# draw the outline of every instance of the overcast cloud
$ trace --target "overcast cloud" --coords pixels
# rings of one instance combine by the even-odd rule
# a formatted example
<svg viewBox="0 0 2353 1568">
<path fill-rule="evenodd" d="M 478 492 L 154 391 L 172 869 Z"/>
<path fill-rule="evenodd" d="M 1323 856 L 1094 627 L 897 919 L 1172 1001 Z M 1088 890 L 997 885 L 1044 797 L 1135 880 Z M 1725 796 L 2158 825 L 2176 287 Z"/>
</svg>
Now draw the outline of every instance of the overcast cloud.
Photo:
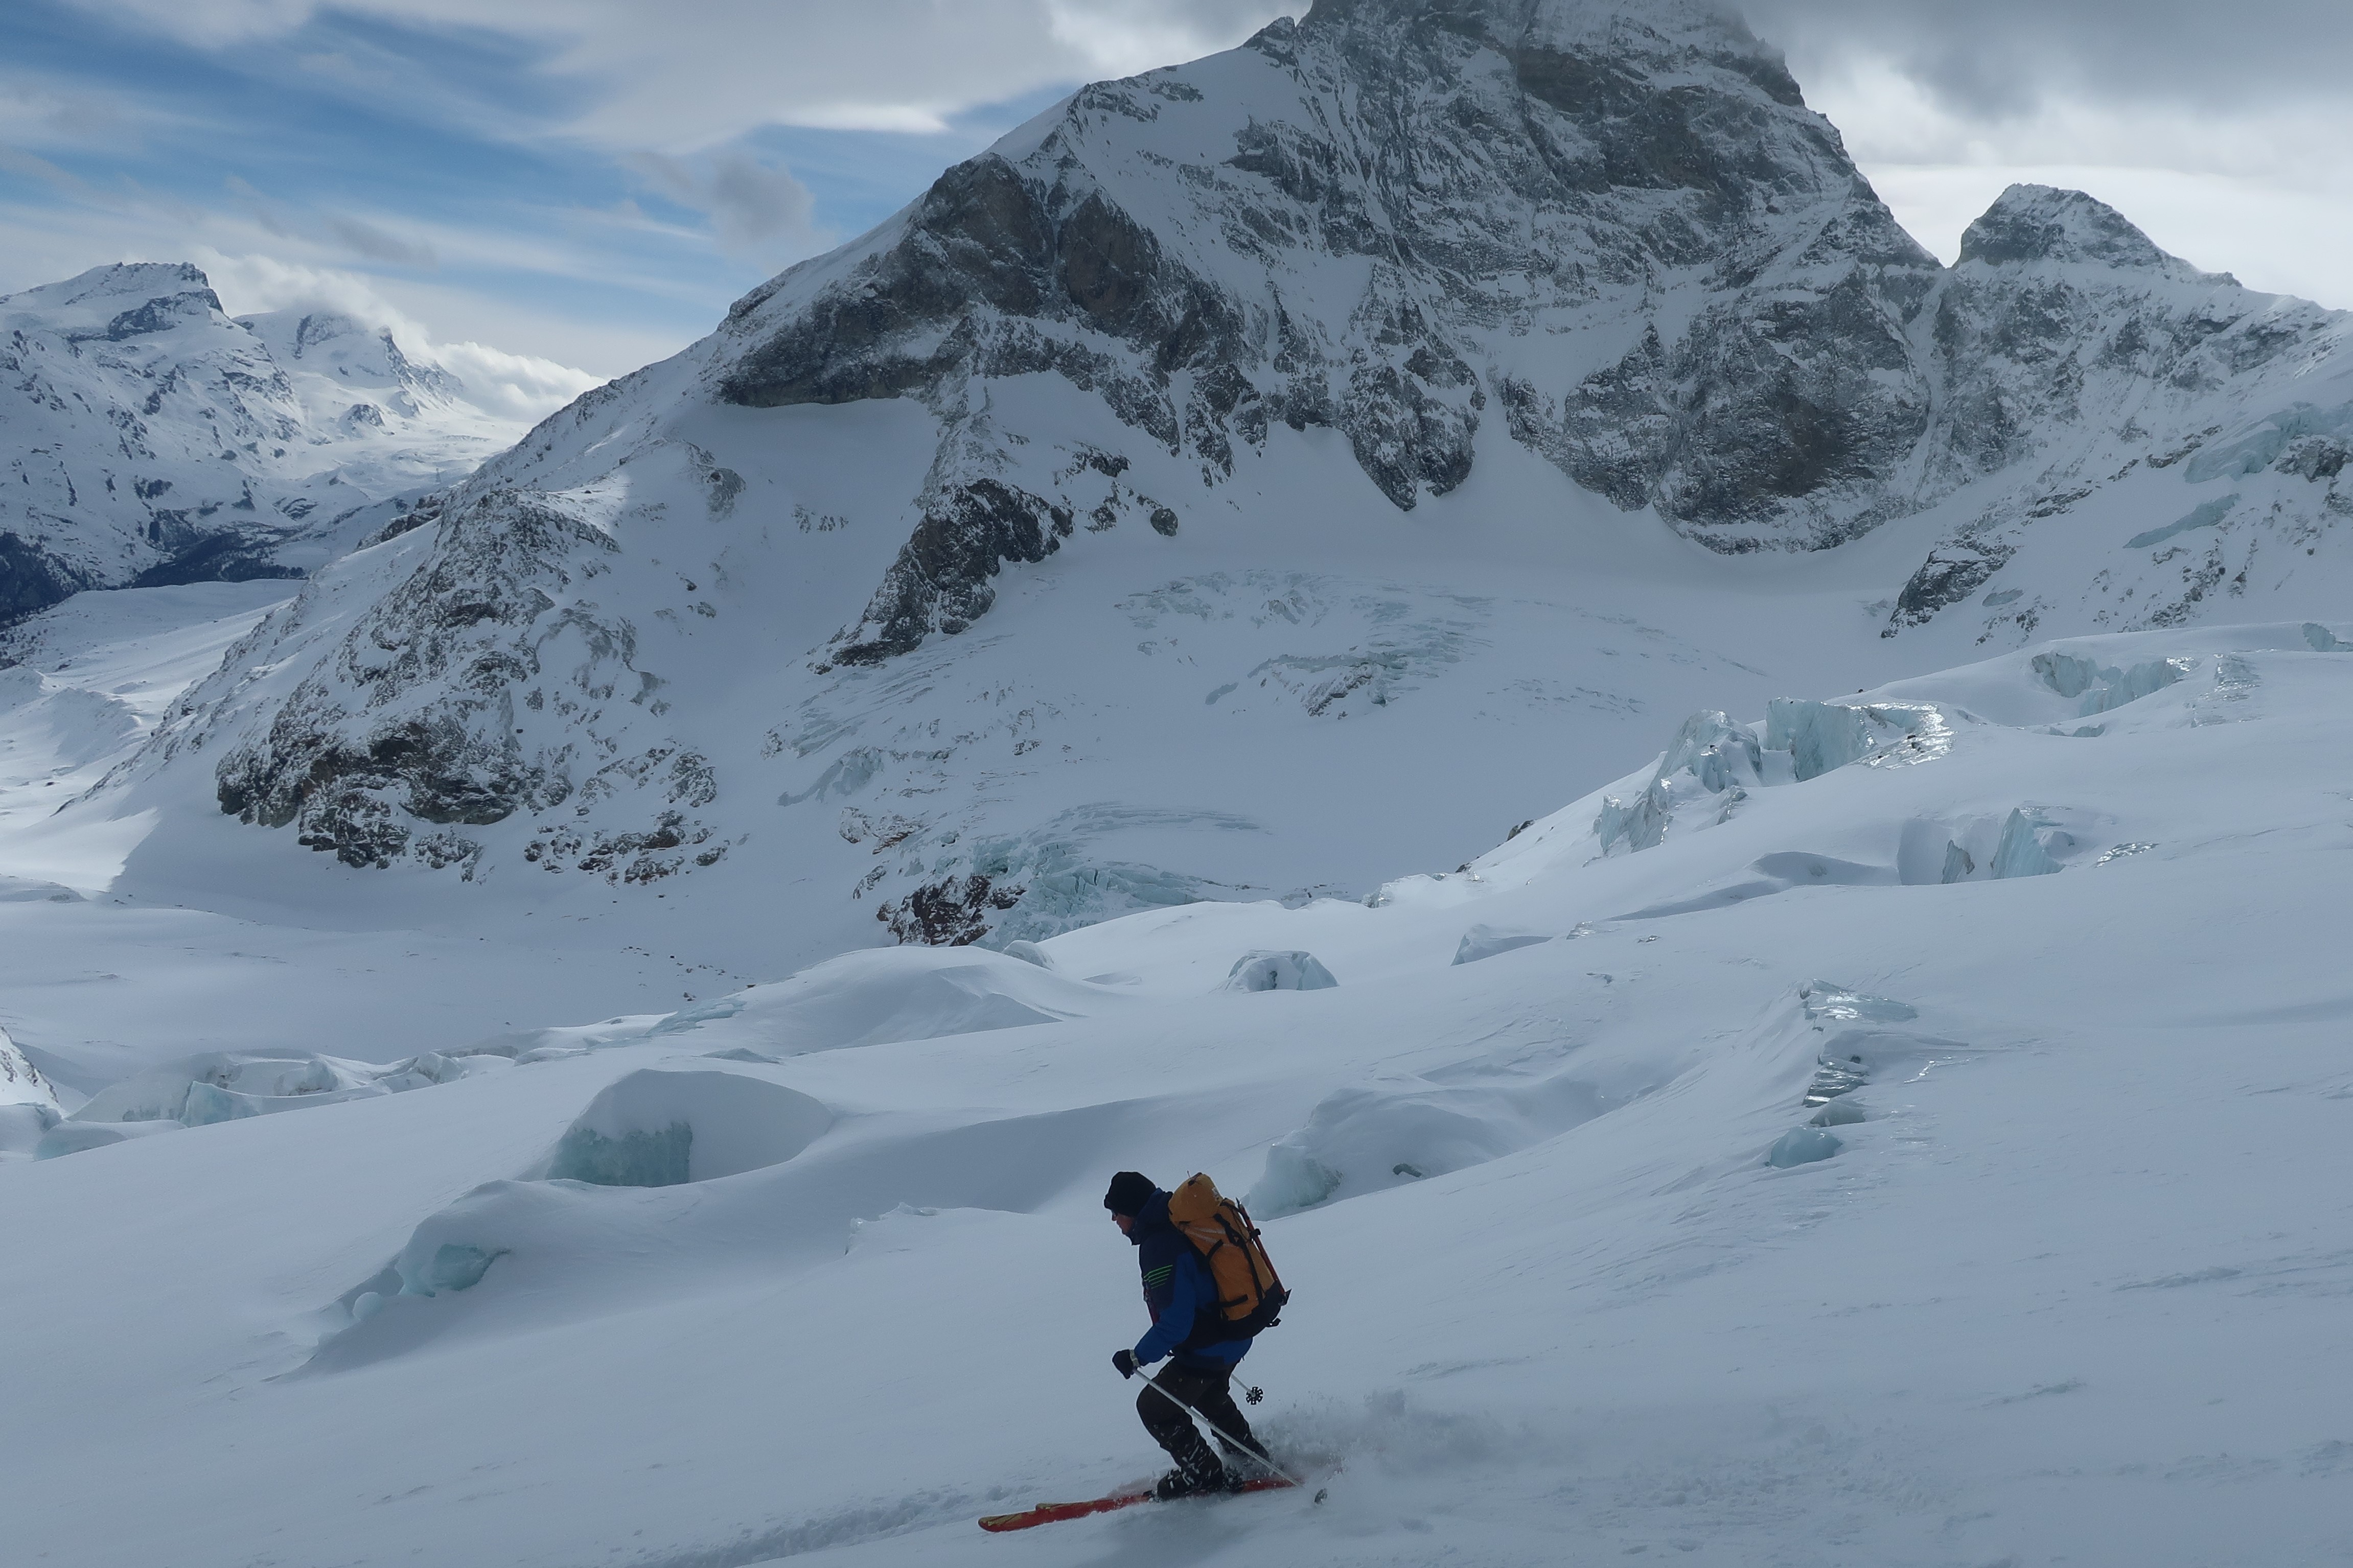
<svg viewBox="0 0 2353 1568">
<path fill-rule="evenodd" d="M 570 129 L 634 149 L 692 151 L 767 122 L 884 129 L 936 128 L 944 113 L 1052 84 L 1139 69 L 1228 46 L 1293 5 L 1268 0 L 678 0 L 653 5 L 640 0 L 73 0 L 85 10 L 214 47 L 288 36 L 330 12 L 418 26 L 501 31 L 544 46 L 543 68 L 594 89 Z M 2353 5 L 2336 0 L 1751 0 L 1743 7 L 1758 33 L 1789 50 L 1794 63 L 1839 66 L 1862 57 L 1892 64 L 1958 115 L 1990 118 L 2031 113 L 2049 96 L 2215 111 L 2274 105 L 2284 94 L 2341 101 L 2353 49 Z"/>
<path fill-rule="evenodd" d="M 2162 0 L 1751 0 L 1746 8 L 1755 30 L 1783 47 L 1811 102 L 1839 124 L 1858 161 L 1914 234 L 1949 260 L 1965 225 L 2014 179 L 2085 189 L 2119 207 L 2167 248 L 2253 285 L 2353 309 L 2353 177 L 2342 151 L 2353 142 L 2353 5 L 2344 0 L 2242 0 L 2238 5 Z"/>
<path fill-rule="evenodd" d="M 2169 104 L 2205 112 L 2271 106 L 2285 95 L 2342 101 L 2348 94 L 2348 62 L 2353 60 L 2353 5 L 2336 0 L 1753 0 L 1745 8 L 1754 28 L 1788 50 L 1795 63 L 1858 55 L 1883 58 L 1922 83 L 1956 112 L 1988 117 L 2031 112 L 2054 92 L 2082 100 Z"/>
</svg>

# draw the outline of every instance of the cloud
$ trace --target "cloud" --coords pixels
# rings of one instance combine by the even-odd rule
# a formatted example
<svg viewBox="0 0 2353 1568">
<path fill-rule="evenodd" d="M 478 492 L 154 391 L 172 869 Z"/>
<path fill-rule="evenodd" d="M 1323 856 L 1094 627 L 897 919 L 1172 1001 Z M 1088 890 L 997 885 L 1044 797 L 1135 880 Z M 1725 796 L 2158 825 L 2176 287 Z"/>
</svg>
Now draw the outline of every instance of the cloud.
<svg viewBox="0 0 2353 1568">
<path fill-rule="evenodd" d="M 139 146 L 155 116 L 122 94 L 80 83 L 16 73 L 0 76 L 0 142 L 20 148 L 129 150 Z"/>
<path fill-rule="evenodd" d="M 180 40 L 206 47 L 219 47 L 280 35 L 301 26 L 321 7 L 311 0 L 74 0 L 86 10 L 112 16 Z"/>
<path fill-rule="evenodd" d="M 43 182 L 71 195 L 81 196 L 90 189 L 79 177 L 35 154 L 0 143 L 0 171 Z"/>
<path fill-rule="evenodd" d="M 1048 85 L 1146 68 L 1229 46 L 1278 14 L 1304 10 L 1302 0 L 73 0 L 87 11 L 211 49 L 290 37 L 322 16 L 357 17 L 428 31 L 482 30 L 530 41 L 548 70 L 592 90 L 568 129 L 612 146 L 685 153 L 719 145 L 766 123 L 899 130 L 938 127 L 945 116 L 977 104 L 1013 99 Z M 1974 116 L 2024 112 L 2052 94 L 2228 107 L 2344 93 L 2344 60 L 2353 57 L 2353 5 L 2327 0 L 1745 0 L 1757 32 L 1787 47 L 1802 71 L 1861 56 L 1890 60 L 1947 103 Z"/>
<path fill-rule="evenodd" d="M 934 131 L 959 110 L 1097 76 L 1124 74 L 1231 46 L 1277 15 L 1306 8 L 1297 0 L 71 0 L 86 11 L 213 50 L 289 37 L 322 20 L 357 18 L 428 32 L 501 34 L 529 45 L 543 72 L 583 92 L 559 129 L 620 151 L 652 148 L 675 156 L 722 145 L 764 125 Z M 1745 0 L 1757 31 L 1787 48 L 1804 79 L 1866 59 L 1888 62 L 1948 108 L 1974 119 L 2027 113 L 2056 94 L 2082 101 L 2189 104 L 2217 110 L 2275 105 L 2283 96 L 2341 100 L 2353 44 L 2353 5 L 2336 0 Z M 315 67 L 334 55 L 308 47 L 300 56 Z"/>
<path fill-rule="evenodd" d="M 69 0 L 132 29 L 183 39 L 262 88 L 294 77 L 375 113 L 392 104 L 441 136 L 607 174 L 555 195 L 484 190 L 515 222 L 431 221 L 431 200 L 329 189 L 295 206 L 185 222 L 182 235 L 326 267 L 443 268 L 433 320 L 472 320 L 468 335 L 507 341 L 489 302 L 528 309 L 543 297 L 517 279 L 572 280 L 545 294 L 580 325 L 600 320 L 640 342 L 695 319 L 664 302 L 719 297 L 737 273 L 805 255 L 919 190 L 929 167 L 976 143 L 976 111 L 1227 47 L 1307 0 Z M 2340 67 L 2353 53 L 2353 4 L 2324 0 L 1733 0 L 1788 55 L 1811 103 L 1836 121 L 1860 163 L 1924 242 L 1949 257 L 1969 211 L 2011 179 L 2072 178 L 2123 207 L 2172 249 L 2254 283 L 2353 306 L 2353 97 Z M 34 136 L 100 133 L 37 94 L 12 106 L 0 86 L 0 142 L 47 152 Z M 58 185 L 90 170 L 65 153 L 16 153 L 14 169 Z M 607 363 L 568 330 L 526 345 Z M 585 304 L 592 290 L 631 289 L 635 318 Z M 617 198 L 616 167 L 638 182 L 651 216 Z M 126 197 L 118 180 L 72 199 L 120 208 Z"/>
<path fill-rule="evenodd" d="M 2213 110 L 2275 105 L 2284 96 L 2341 100 L 2346 90 L 2345 60 L 2353 55 L 2353 6 L 2331 0 L 1748 0 L 1744 7 L 1757 31 L 1784 47 L 1800 70 L 1861 56 L 1889 60 L 1952 109 L 1977 119 L 2030 112 L 2055 94 L 2085 101 L 2178 104 Z"/>
<path fill-rule="evenodd" d="M 556 130 L 616 150 L 688 154 L 721 145 L 765 125 L 936 132 L 957 111 L 1095 77 L 1129 73 L 1229 46 L 1277 14 L 1303 7 L 1278 0 L 676 0 L 659 6 L 623 0 L 72 0 L 88 12 L 212 50 L 290 37 L 319 18 L 341 15 L 427 30 L 494 32 L 524 41 L 539 52 L 542 71 L 583 90 L 586 100 Z M 306 47 L 298 58 L 326 58 Z"/>
<path fill-rule="evenodd" d="M 405 239 L 362 220 L 336 214 L 326 218 L 326 229 L 336 240 L 351 251 L 364 258 L 398 265 L 432 268 L 438 265 L 437 254 L 430 245 Z"/>
<path fill-rule="evenodd" d="M 660 12 L 597 2 L 563 7 L 578 30 L 565 38 L 551 67 L 606 90 L 575 121 L 575 132 L 609 144 L 651 146 L 675 153 L 710 147 L 768 124 L 861 129 L 939 130 L 958 111 L 1096 77 L 1132 72 L 1228 46 L 1285 7 L 1259 0 L 714 0 Z"/>
<path fill-rule="evenodd" d="M 583 371 L 536 356 L 517 354 L 468 341 L 432 347 L 429 353 L 445 368 L 465 384 L 470 399 L 491 413 L 524 422 L 536 422 L 599 384 L 601 379 Z"/>
<path fill-rule="evenodd" d="M 730 151 L 691 161 L 651 153 L 635 154 L 625 161 L 665 198 L 708 216 L 720 245 L 730 253 L 797 257 L 818 247 L 825 237 L 813 223 L 814 200 L 808 189 L 786 169 L 767 165 L 744 151 Z"/>
<path fill-rule="evenodd" d="M 329 311 L 351 316 L 373 326 L 389 329 L 406 354 L 440 365 L 465 384 L 470 400 L 493 415 L 520 423 L 534 422 L 596 384 L 602 378 L 543 357 L 514 353 L 470 341 L 437 344 L 427 328 L 383 295 L 369 279 L 350 272 L 293 264 L 266 254 L 228 254 L 199 247 L 193 258 L 207 275 L 229 312 L 239 315 L 273 310 Z"/>
<path fill-rule="evenodd" d="M 231 315 L 282 310 L 324 311 L 349 315 L 375 325 L 389 328 L 404 344 L 428 342 L 427 330 L 385 298 L 368 279 L 347 271 L 305 265 L 261 252 L 227 253 L 210 246 L 195 247 L 187 257 L 205 271 Z"/>
</svg>

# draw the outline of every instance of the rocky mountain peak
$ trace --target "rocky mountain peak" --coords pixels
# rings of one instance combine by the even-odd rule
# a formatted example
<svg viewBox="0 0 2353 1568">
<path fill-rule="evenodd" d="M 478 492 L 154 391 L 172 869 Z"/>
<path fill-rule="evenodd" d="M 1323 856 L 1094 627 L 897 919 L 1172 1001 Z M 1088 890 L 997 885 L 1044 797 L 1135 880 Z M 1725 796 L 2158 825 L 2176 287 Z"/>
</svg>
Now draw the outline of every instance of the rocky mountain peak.
<svg viewBox="0 0 2353 1568">
<path fill-rule="evenodd" d="M 237 323 L 260 339 L 285 370 L 309 370 L 356 393 L 380 389 L 398 413 L 413 416 L 423 403 L 451 402 L 463 395 L 464 384 L 438 366 L 404 353 L 391 329 L 337 311 L 289 310 L 238 317 Z"/>
<path fill-rule="evenodd" d="M 204 271 L 190 264 L 130 263 L 95 268 L 69 279 L 27 289 L 0 299 L 0 320 L 38 323 L 78 342 L 100 336 L 116 341 L 163 331 L 176 325 L 213 322 L 227 326 L 222 304 Z"/>
<path fill-rule="evenodd" d="M 1891 464 L 1916 435 L 1927 392 L 1905 376 L 1904 321 L 1939 269 L 1880 203 L 1778 60 L 1730 14 L 1698 0 L 1329 0 L 1226 56 L 1082 89 L 1063 108 L 947 174 L 914 205 L 862 242 L 789 273 L 739 302 L 713 345 L 710 380 L 721 401 L 755 408 L 913 397 L 953 422 L 976 417 L 975 392 L 1003 378 L 1046 371 L 1101 398 L 1138 440 L 1196 459 L 1213 486 L 1277 424 L 1344 431 L 1367 479 L 1399 510 L 1451 491 L 1472 473 L 1482 429 L 1496 426 L 1628 510 L 1651 506 L 1717 549 L 1809 545 L 1845 537 L 1874 503 L 1852 481 Z M 998 489 L 976 505 L 971 461 L 957 456 L 935 469 L 933 539 L 840 646 L 855 660 L 891 657 L 966 615 L 973 595 L 932 595 L 943 562 L 958 576 L 1057 549 L 1062 497 Z M 1607 357 L 1523 364 L 1514 339 L 1567 331 Z M 1769 320 L 1731 303 L 1753 289 L 1776 295 Z M 944 437 L 942 457 L 976 450 L 966 431 Z M 1838 351 L 1792 354 L 1775 345 L 1801 337 Z M 1756 440 L 1767 426 L 1793 433 L 1775 454 Z"/>
<path fill-rule="evenodd" d="M 1778 53 L 1756 40 L 1736 8 L 1709 0 L 1316 0 L 1301 22 L 1307 28 L 1345 25 L 1376 17 L 1388 21 L 1424 21 L 1509 42 L 1536 41 L 1584 48 L 1694 46 L 1711 48 L 1735 45 L 1778 58 Z"/>
<path fill-rule="evenodd" d="M 2117 210 L 2085 193 L 2035 184 L 2013 184 L 1963 235 L 1959 260 L 1990 265 L 2084 264 L 2124 269 L 2147 270 L 2188 280 L 2204 277 L 2196 268 L 2161 249 Z"/>
<path fill-rule="evenodd" d="M 0 306 L 50 312 L 79 304 L 96 306 L 108 301 L 141 302 L 196 293 L 212 294 L 208 276 L 192 263 L 121 263 L 93 268 L 70 279 L 39 286 L 0 299 Z"/>
<path fill-rule="evenodd" d="M 464 472 L 511 437 L 512 427 L 462 401 L 462 385 L 435 364 L 405 354 L 389 331 L 333 312 L 277 312 L 232 321 L 202 269 L 182 262 L 109 265 L 0 300 L 0 625 L 84 590 L 296 575 L 339 554 L 399 509 L 368 514 Z"/>
</svg>

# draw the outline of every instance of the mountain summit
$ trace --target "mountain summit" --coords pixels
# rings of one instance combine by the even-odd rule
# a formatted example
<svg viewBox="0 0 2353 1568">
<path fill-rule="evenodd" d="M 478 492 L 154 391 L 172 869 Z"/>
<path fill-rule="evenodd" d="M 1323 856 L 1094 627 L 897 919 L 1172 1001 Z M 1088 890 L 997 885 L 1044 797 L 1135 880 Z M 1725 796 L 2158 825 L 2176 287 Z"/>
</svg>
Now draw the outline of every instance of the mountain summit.
<svg viewBox="0 0 2353 1568">
<path fill-rule="evenodd" d="M 2031 184 L 2013 184 L 1963 233 L 1958 260 L 1993 266 L 2077 263 L 2144 272 L 2188 282 L 2222 282 L 2162 250 L 2117 210 L 2083 193 Z"/>
<path fill-rule="evenodd" d="M 473 406 L 453 375 L 404 353 L 389 331 L 334 313 L 284 312 L 230 319 L 203 271 L 186 264 L 137 263 L 103 267 L 0 300 L 0 435 L 6 437 L 8 482 L 0 484 L 0 625 L 87 589 L 298 575 L 342 553 L 400 508 L 373 508 L 454 480 L 512 437 L 516 429 Z"/>
<path fill-rule="evenodd" d="M 913 395 L 953 422 L 971 420 L 974 381 L 1046 373 L 1095 396 L 1138 437 L 1190 456 L 1213 488 L 1274 425 L 1340 431 L 1370 481 L 1399 509 L 1456 488 L 1473 469 L 1482 426 L 1495 426 L 1626 508 L 1651 505 L 1720 549 L 1843 538 L 1879 501 L 1864 481 L 1916 439 L 1929 399 L 1904 343 L 1903 321 L 1939 270 L 1880 204 L 1779 63 L 1736 22 L 1695 5 L 1645 10 L 1581 4 L 1423 5 L 1366 0 L 1273 25 L 1240 50 L 1188 67 L 1097 87 L 943 179 L 912 210 L 847 250 L 789 273 L 739 303 L 712 345 L 712 386 L 724 402 L 764 407 Z M 969 458 L 943 468 L 933 493 L 942 517 L 966 516 L 974 559 L 1027 549 L 1003 504 L 974 506 Z M 921 592 L 879 595 L 848 658 L 902 652 L 924 617 Z M 1057 500 L 1038 492 L 1014 507 L 1036 530 Z M 1705 375 L 1711 396 L 1678 403 L 1672 383 Z"/>
</svg>

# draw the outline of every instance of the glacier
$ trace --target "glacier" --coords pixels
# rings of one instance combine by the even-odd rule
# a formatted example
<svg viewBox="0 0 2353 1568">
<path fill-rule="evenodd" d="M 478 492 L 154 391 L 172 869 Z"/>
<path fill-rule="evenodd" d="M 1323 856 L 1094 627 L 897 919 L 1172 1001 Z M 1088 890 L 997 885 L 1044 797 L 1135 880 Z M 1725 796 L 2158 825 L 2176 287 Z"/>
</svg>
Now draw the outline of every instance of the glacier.
<svg viewBox="0 0 2353 1568">
<path fill-rule="evenodd" d="M 1556 1562 L 1563 1542 L 1707 1561 L 1926 1562 L 2120 1549 L 2168 1564 L 2323 1552 L 2336 1526 L 2335 1228 L 2344 997 L 2325 949 L 2343 854 L 2348 659 L 2295 621 L 2067 638 L 1852 694 L 1849 710 L 1946 714 L 1951 742 L 1932 759 L 1877 767 L 1872 748 L 1801 780 L 1756 718 L 1716 708 L 1663 739 L 1746 800 L 1727 817 L 1687 803 L 1650 847 L 1603 853 L 1604 788 L 1568 801 L 1455 872 L 1392 879 L 1379 900 L 1217 901 L 1139 910 L 1043 940 L 1029 956 L 921 945 L 856 953 L 661 1013 L 521 1031 L 480 1070 L 393 1093 L 338 1094 L 325 1063 L 252 1059 L 228 1090 L 304 1104 L 0 1166 L 15 1226 L 0 1269 L 33 1355 L 0 1362 L 0 1387 L 43 1431 L 6 1482 L 18 1542 L 91 1563 L 249 1562 L 260 1517 L 283 1557 L 576 1563 L 628 1540 L 627 1561 L 765 1563 L 818 1548 L 856 1561 L 955 1563 L 996 1548 L 970 1521 L 1015 1500 L 1114 1486 L 1144 1462 L 1122 1391 L 1073 1335 L 1116 1342 L 1138 1327 L 1124 1247 L 1096 1201 L 1106 1171 L 1207 1172 L 1252 1204 L 1297 1300 L 1250 1360 L 1267 1429 L 1328 1493 L 1073 1525 L 1035 1547 L 1055 1562 L 1143 1552 L 1250 1565 L 1473 1550 L 1496 1563 Z M 1342 984 L 1238 994 L 1237 956 L 1313 954 Z M 1901 873 L 1924 830 L 1982 844 L 2000 869 L 1955 880 Z M 92 1517 L 74 1481 L 102 1454 L 143 1464 L 140 1499 Z M 2177 677 L 2103 710 L 2099 735 L 2066 732 L 2091 682 L 2157 667 Z M 161 1078 L 81 1110 L 170 1109 Z M 1705 900 L 1762 867 L 1788 884 L 1766 897 Z M 2063 1486 L 2019 1455 L 2066 1456 Z M 1399 1237 L 1427 1261 L 1400 1287 Z M 985 1355 L 954 1337 L 979 1312 Z"/>
</svg>

